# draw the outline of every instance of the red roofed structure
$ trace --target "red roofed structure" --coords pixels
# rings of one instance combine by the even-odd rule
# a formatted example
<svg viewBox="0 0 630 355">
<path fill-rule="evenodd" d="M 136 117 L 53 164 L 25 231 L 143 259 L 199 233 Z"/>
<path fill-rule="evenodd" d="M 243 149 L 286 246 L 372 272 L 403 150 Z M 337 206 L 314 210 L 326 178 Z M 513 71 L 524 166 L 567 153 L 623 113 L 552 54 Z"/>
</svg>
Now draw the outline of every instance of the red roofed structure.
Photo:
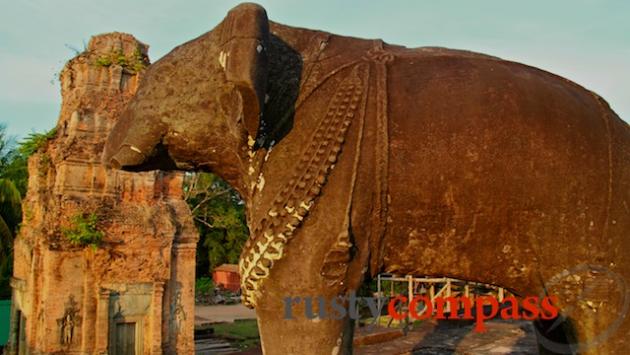
<svg viewBox="0 0 630 355">
<path fill-rule="evenodd" d="M 238 268 L 238 265 L 232 264 L 223 264 L 213 269 L 213 280 L 216 286 L 220 285 L 225 288 L 231 291 L 236 292 L 240 289 L 240 276 Z"/>
</svg>

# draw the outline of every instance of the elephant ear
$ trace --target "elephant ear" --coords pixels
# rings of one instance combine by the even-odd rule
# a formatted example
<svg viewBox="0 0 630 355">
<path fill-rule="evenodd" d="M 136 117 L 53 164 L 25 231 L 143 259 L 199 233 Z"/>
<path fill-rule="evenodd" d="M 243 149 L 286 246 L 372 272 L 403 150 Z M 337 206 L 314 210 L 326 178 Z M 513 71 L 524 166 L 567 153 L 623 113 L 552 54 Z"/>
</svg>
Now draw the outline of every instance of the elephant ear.
<svg viewBox="0 0 630 355">
<path fill-rule="evenodd" d="M 264 109 L 267 78 L 269 67 L 267 51 L 269 47 L 269 26 L 266 11 L 259 5 L 248 3 L 237 6 L 230 11 L 221 25 L 222 49 L 219 60 L 225 71 L 227 80 L 235 85 L 242 98 L 244 125 L 250 136 L 257 137 L 260 128 L 261 116 Z"/>
</svg>

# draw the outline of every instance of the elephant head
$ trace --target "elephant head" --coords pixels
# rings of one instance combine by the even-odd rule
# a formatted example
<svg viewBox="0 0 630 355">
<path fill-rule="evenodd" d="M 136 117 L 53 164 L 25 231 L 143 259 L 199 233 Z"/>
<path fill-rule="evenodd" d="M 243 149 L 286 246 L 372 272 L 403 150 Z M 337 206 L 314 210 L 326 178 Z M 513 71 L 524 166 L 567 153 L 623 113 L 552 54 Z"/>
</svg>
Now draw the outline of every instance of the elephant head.
<svg viewBox="0 0 630 355">
<path fill-rule="evenodd" d="M 268 20 L 264 8 L 254 4 L 241 4 L 230 11 L 224 20 L 211 31 L 178 47 L 148 68 L 135 96 L 110 134 L 104 153 L 104 162 L 113 168 L 129 170 L 172 169 L 210 171 L 217 173 L 241 192 L 246 188 L 240 178 L 249 150 L 263 144 L 260 124 L 264 109 L 268 78 L 270 37 Z"/>
</svg>

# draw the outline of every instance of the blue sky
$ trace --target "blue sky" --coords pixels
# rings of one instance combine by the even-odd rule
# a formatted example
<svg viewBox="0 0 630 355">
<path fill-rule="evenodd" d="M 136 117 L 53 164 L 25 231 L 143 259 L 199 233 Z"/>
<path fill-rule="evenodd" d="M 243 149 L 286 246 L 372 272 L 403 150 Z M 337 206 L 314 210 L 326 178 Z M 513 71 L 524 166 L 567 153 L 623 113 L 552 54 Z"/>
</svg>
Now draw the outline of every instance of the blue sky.
<svg viewBox="0 0 630 355">
<path fill-rule="evenodd" d="M 602 95 L 622 118 L 630 122 L 630 0 L 531 0 L 527 1 L 481 0 L 356 1 L 326 0 L 301 1 L 293 0 L 260 0 L 270 19 L 287 24 L 366 38 L 382 38 L 387 42 L 412 46 L 440 46 L 478 51 L 525 63 L 562 75 Z M 6 124 L 9 133 L 19 138 L 30 132 L 47 130 L 55 125 L 60 107 L 59 83 L 54 76 L 74 54 L 72 48 L 81 50 L 93 34 L 113 31 L 129 32 L 150 46 L 150 56 L 153 62 L 178 44 L 193 38 L 215 26 L 238 1 L 193 0 L 189 1 L 163 0 L 142 1 L 36 0 L 0 0 L 0 123 Z"/>
</svg>

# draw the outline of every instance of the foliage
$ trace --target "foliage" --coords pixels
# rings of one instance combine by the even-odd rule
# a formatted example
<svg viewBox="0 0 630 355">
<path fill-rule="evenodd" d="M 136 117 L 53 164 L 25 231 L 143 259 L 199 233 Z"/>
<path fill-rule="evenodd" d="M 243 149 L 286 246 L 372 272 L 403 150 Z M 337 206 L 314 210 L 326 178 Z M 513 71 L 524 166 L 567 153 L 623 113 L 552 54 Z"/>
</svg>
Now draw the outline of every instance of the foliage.
<svg viewBox="0 0 630 355">
<path fill-rule="evenodd" d="M 124 69 L 132 73 L 136 73 L 142 70 L 146 67 L 148 63 L 148 59 L 142 55 L 141 49 L 136 49 L 132 55 L 127 56 L 120 50 L 113 51 L 109 53 L 101 55 L 95 60 L 94 65 L 102 67 L 108 67 L 112 65 L 116 65 L 120 66 Z"/>
<path fill-rule="evenodd" d="M 42 148 L 46 145 L 49 140 L 55 137 L 57 131 L 56 127 L 48 131 L 43 133 L 39 133 L 35 132 L 29 134 L 25 140 L 20 143 L 18 150 L 21 155 L 28 157 Z"/>
<path fill-rule="evenodd" d="M 12 261 L 13 241 L 21 219 L 21 197 L 19 192 L 14 184 L 11 180 L 0 178 L 0 299 L 6 298 L 10 297 L 11 291 L 10 284 L 10 278 L 12 274 Z"/>
<path fill-rule="evenodd" d="M 367 278 L 362 284 L 357 291 L 357 296 L 364 297 L 372 297 L 374 293 L 378 292 L 377 282 L 379 281 L 375 278 Z"/>
<path fill-rule="evenodd" d="M 95 249 L 99 246 L 104 235 L 97 227 L 99 220 L 98 216 L 94 213 L 86 214 L 80 213 L 72 216 L 72 227 L 64 229 L 63 232 L 64 236 L 71 242 L 71 244 L 83 247 L 89 246 Z"/>
<path fill-rule="evenodd" d="M 214 285 L 213 281 L 211 277 L 201 277 L 196 280 L 195 286 L 195 290 L 196 294 L 203 295 L 212 294 L 214 290 Z"/>
<path fill-rule="evenodd" d="M 21 195 L 14 183 L 8 179 L 0 178 L 0 212 L 1 218 L 11 232 L 12 233 L 16 232 L 21 220 Z"/>
<path fill-rule="evenodd" d="M 26 189 L 26 161 L 12 145 L 11 141 L 5 134 L 5 127 L 0 125 L 0 299 L 10 297 L 11 293 L 11 289 L 9 283 L 12 272 L 12 263 L 13 241 L 21 221 L 21 199 Z"/>
<path fill-rule="evenodd" d="M 237 263 L 242 247 L 248 236 L 248 230 L 246 225 L 244 204 L 237 192 L 226 183 L 215 175 L 206 173 L 187 174 L 185 189 L 185 198 L 190 207 L 201 238 L 197 250 L 197 275 L 201 276 L 210 275 L 212 269 L 224 263 Z"/>
<path fill-rule="evenodd" d="M 27 184 L 27 169 L 26 158 L 14 147 L 15 145 L 10 138 L 6 136 L 4 126 L 0 125 L 0 179 L 4 179 L 12 182 L 23 197 L 25 193 Z"/>
<path fill-rule="evenodd" d="M 31 133 L 15 147 L 5 135 L 4 127 L 0 125 L 0 179 L 6 179 L 12 182 L 19 192 L 21 196 L 25 196 L 28 182 L 28 168 L 27 163 L 30 156 L 44 146 L 49 140 L 55 136 L 56 132 L 54 128 L 47 132 L 43 133 Z"/>
</svg>

